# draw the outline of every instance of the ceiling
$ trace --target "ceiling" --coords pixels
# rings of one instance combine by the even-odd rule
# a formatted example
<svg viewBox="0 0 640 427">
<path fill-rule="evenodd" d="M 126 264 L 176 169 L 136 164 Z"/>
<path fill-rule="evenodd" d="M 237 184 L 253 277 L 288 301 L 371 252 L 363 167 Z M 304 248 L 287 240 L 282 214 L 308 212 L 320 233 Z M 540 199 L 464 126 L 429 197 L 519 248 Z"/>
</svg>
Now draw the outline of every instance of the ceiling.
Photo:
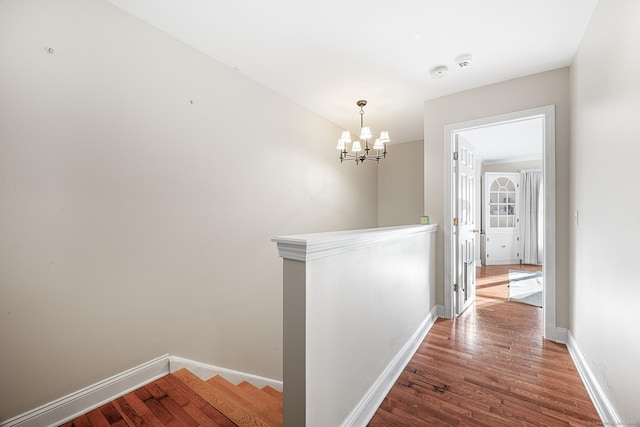
<svg viewBox="0 0 640 427">
<path fill-rule="evenodd" d="M 459 133 L 475 147 L 476 157 L 480 159 L 486 164 L 490 164 L 539 160 L 543 159 L 543 144 L 544 122 L 541 116 L 536 118 L 526 119 L 466 130 Z"/>
<path fill-rule="evenodd" d="M 314 2 L 302 0 L 106 0 L 122 9 L 344 128 L 359 134 L 359 116 L 356 100 L 367 99 L 365 122 L 373 131 L 388 130 L 394 143 L 423 139 L 423 105 L 426 100 L 481 86 L 566 66 L 570 64 L 598 0 L 402 0 L 398 1 L 366 0 L 327 0 Z M 431 79 L 430 70 L 437 65 L 447 65 L 450 74 L 442 79 Z M 473 59 L 471 66 L 459 69 L 453 61 L 458 55 L 470 53 Z"/>
</svg>

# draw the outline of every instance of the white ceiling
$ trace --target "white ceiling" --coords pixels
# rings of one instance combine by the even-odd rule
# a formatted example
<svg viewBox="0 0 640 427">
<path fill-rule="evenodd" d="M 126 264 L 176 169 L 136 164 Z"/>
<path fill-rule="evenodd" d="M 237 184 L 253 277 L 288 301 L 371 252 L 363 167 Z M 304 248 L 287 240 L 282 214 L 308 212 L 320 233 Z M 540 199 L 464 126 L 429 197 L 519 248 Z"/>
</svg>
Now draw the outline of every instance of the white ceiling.
<svg viewBox="0 0 640 427">
<path fill-rule="evenodd" d="M 426 100 L 477 87 L 569 65 L 598 0 L 401 0 L 397 1 L 369 0 L 327 0 L 321 1 L 285 0 L 107 0 L 113 4 L 339 125 L 356 133 L 360 124 L 356 100 L 367 99 L 365 122 L 375 130 L 389 130 L 393 143 L 423 139 L 423 104 Z M 438 65 L 447 65 L 450 71 L 447 77 L 435 81 L 429 75 L 430 69 Z M 453 59 L 463 53 L 473 54 L 472 66 L 464 69 L 457 68 Z"/>
<path fill-rule="evenodd" d="M 516 121 L 466 130 L 459 133 L 475 147 L 476 156 L 486 164 L 539 160 L 543 159 L 543 141 L 544 123 L 541 117 Z"/>
</svg>

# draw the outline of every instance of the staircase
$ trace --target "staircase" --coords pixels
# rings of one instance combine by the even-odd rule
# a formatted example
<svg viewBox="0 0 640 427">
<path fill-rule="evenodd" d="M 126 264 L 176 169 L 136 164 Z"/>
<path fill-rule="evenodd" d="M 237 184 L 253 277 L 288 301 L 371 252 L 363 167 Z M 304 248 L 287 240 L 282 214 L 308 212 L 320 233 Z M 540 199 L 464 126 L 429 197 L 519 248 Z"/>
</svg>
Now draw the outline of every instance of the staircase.
<svg viewBox="0 0 640 427">
<path fill-rule="evenodd" d="M 170 375 L 183 383 L 224 416 L 231 421 L 231 426 L 261 426 L 265 427 L 282 426 L 283 412 L 282 393 L 268 386 L 260 389 L 245 381 L 237 385 L 231 383 L 220 376 L 215 376 L 207 381 L 202 380 L 186 369 L 182 369 Z"/>
<path fill-rule="evenodd" d="M 282 393 L 268 386 L 261 389 L 245 381 L 236 386 L 218 375 L 205 382 L 186 369 L 181 369 L 129 393 L 64 424 L 63 427 L 108 426 L 219 426 L 223 427 L 244 426 L 274 427 L 283 425 L 283 406 Z"/>
</svg>

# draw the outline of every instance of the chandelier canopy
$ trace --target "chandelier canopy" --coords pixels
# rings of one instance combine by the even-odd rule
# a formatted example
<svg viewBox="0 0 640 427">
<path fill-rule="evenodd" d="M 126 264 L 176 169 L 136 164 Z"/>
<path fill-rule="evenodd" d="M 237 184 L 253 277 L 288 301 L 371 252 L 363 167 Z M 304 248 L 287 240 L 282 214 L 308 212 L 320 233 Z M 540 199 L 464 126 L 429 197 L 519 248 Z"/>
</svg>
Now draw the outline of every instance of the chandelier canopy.
<svg viewBox="0 0 640 427">
<path fill-rule="evenodd" d="M 369 145 L 372 138 L 372 133 L 369 127 L 365 127 L 363 122 L 364 112 L 363 108 L 367 105 L 367 100 L 359 100 L 356 105 L 360 107 L 360 125 L 361 129 L 360 136 L 360 140 L 356 140 L 352 142 L 350 131 L 343 131 L 336 148 L 340 151 L 340 159 L 341 163 L 350 159 L 355 159 L 356 165 L 367 160 L 374 160 L 378 163 L 382 158 L 386 158 L 387 151 L 386 146 L 390 140 L 388 131 L 381 131 L 379 138 L 376 138 L 371 148 Z M 350 153 L 347 146 L 352 143 Z"/>
</svg>

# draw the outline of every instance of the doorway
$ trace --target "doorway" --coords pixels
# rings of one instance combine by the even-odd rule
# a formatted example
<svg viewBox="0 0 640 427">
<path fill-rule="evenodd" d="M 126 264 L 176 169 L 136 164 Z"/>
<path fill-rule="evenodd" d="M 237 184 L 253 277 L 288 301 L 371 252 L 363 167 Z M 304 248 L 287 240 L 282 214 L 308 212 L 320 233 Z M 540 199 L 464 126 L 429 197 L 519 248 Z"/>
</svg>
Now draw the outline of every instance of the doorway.
<svg viewBox="0 0 640 427">
<path fill-rule="evenodd" d="M 445 177 L 444 202 L 445 212 L 444 237 L 445 251 L 444 316 L 452 319 L 464 308 L 457 303 L 459 297 L 458 293 L 460 288 L 456 282 L 460 276 L 459 265 L 461 265 L 456 236 L 457 227 L 454 223 L 454 218 L 457 212 L 456 181 L 457 163 L 454 159 L 459 134 L 494 125 L 511 123 L 539 118 L 543 123 L 542 142 L 542 162 L 544 205 L 543 237 L 545 246 L 543 257 L 543 301 L 544 339 L 556 340 L 555 303 L 555 286 L 556 282 L 555 247 L 555 105 L 542 107 L 445 126 L 444 133 Z"/>
</svg>

